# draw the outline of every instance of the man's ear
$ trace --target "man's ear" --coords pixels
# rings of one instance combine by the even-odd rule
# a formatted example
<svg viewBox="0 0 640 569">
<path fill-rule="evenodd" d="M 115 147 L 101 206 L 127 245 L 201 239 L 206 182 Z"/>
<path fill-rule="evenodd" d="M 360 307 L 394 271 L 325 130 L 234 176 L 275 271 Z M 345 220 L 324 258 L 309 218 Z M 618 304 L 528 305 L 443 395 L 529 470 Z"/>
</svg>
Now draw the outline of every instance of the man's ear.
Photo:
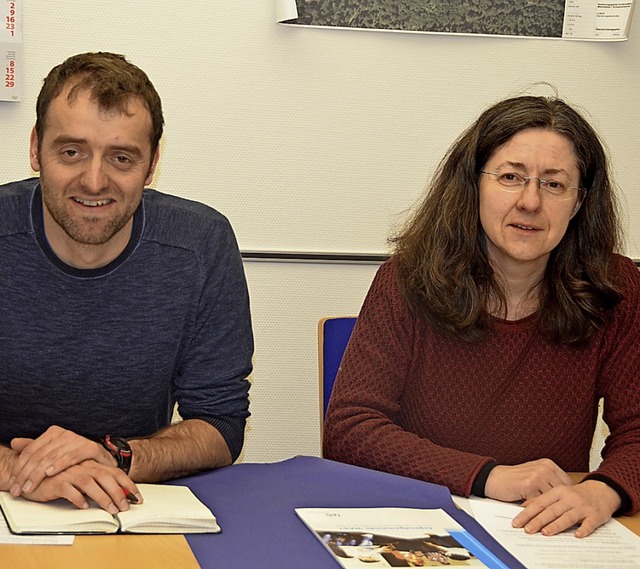
<svg viewBox="0 0 640 569">
<path fill-rule="evenodd" d="M 31 167 L 34 171 L 39 172 L 40 170 L 40 164 L 38 146 L 38 138 L 37 133 L 35 127 L 33 127 L 30 137 L 30 163 Z"/>
<path fill-rule="evenodd" d="M 153 159 L 152 159 L 148 173 L 144 183 L 146 187 L 152 182 L 159 158 L 159 145 L 156 149 Z"/>
</svg>

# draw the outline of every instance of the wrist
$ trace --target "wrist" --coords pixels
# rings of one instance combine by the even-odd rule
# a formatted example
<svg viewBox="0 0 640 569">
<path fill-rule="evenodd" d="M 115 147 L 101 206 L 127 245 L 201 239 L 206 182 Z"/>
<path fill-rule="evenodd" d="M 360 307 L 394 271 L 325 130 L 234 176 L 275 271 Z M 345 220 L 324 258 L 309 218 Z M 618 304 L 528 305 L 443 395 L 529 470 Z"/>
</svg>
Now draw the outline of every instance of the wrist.
<svg viewBox="0 0 640 569">
<path fill-rule="evenodd" d="M 111 456 L 115 461 L 117 467 L 127 474 L 128 474 L 131 468 L 132 458 L 133 453 L 131 447 L 126 439 L 112 435 L 106 435 L 100 442 L 103 447 Z"/>
<path fill-rule="evenodd" d="M 607 505 L 606 509 L 611 516 L 619 512 L 624 502 L 620 493 L 611 485 L 604 480 L 592 479 L 585 479 L 580 484 L 581 486 L 592 487 L 603 499 Z"/>
<path fill-rule="evenodd" d="M 18 453 L 9 447 L 0 446 L 0 491 L 8 491 L 10 487 L 9 481 L 11 476 L 13 465 L 18 456 Z"/>
<path fill-rule="evenodd" d="M 472 484 L 471 494 L 482 498 L 486 497 L 486 484 L 490 474 L 494 468 L 498 465 L 496 461 L 491 460 L 484 465 L 480 470 L 476 476 Z"/>
<path fill-rule="evenodd" d="M 594 481 L 599 481 L 607 485 L 617 493 L 621 499 L 621 503 L 618 508 L 614 513 L 614 515 L 619 515 L 627 513 L 631 509 L 632 503 L 629 495 L 619 484 L 607 477 L 597 472 L 587 474 L 587 477 L 581 482 Z"/>
</svg>

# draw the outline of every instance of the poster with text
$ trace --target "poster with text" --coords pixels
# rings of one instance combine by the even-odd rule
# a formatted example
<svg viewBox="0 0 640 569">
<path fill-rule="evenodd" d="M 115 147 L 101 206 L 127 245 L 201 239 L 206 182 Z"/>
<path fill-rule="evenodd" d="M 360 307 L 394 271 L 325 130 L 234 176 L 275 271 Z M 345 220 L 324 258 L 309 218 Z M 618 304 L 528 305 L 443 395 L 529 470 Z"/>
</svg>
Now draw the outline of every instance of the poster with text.
<svg viewBox="0 0 640 569">
<path fill-rule="evenodd" d="M 635 1 L 583 0 L 330 0 L 276 0 L 276 10 L 278 22 L 291 25 L 421 33 L 532 37 L 600 41 L 623 41 L 627 39 Z"/>
</svg>

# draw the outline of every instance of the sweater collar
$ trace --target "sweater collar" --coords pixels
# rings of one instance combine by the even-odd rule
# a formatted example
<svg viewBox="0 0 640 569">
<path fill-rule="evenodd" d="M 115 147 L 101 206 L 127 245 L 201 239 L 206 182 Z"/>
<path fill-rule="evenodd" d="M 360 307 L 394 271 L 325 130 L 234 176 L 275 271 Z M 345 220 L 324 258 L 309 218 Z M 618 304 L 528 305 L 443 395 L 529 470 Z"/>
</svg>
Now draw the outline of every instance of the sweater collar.
<svg viewBox="0 0 640 569">
<path fill-rule="evenodd" d="M 114 271 L 132 255 L 140 241 L 144 226 L 144 198 L 134 214 L 132 230 L 130 238 L 125 248 L 119 256 L 105 266 L 93 269 L 83 269 L 74 267 L 64 262 L 55 254 L 48 241 L 44 229 L 43 206 L 40 181 L 38 181 L 34 189 L 31 202 L 31 220 L 37 242 L 42 251 L 52 264 L 60 271 L 71 276 L 79 278 L 97 278 L 108 274 Z"/>
</svg>

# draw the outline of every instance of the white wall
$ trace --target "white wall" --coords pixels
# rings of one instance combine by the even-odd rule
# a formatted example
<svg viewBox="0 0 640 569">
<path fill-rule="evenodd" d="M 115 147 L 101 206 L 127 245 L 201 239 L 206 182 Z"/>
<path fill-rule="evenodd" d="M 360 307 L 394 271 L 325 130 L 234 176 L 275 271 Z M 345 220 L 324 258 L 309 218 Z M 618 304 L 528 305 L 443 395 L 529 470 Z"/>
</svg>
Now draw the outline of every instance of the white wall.
<svg viewBox="0 0 640 569">
<path fill-rule="evenodd" d="M 250 289 L 256 346 L 251 394 L 252 412 L 243 459 L 247 461 L 267 461 L 287 458 L 297 454 L 320 455 L 320 430 L 317 327 L 319 319 L 325 316 L 357 314 L 377 266 L 371 265 L 286 264 L 259 262 L 245 264 Z"/>
<path fill-rule="evenodd" d="M 571 42 L 559 40 L 424 35 L 283 27 L 275 24 L 274 0 L 194 0 L 189 3 L 69 0 L 62 2 L 25 1 L 24 8 L 24 83 L 22 103 L 0 103 L 0 181 L 28 177 L 28 135 L 34 120 L 35 98 L 48 69 L 73 53 L 92 50 L 119 51 L 148 72 L 163 98 L 167 126 L 160 167 L 154 185 L 160 190 L 207 202 L 230 216 L 243 250 L 384 252 L 387 234 L 422 192 L 428 177 L 450 143 L 487 105 L 543 81 L 552 83 L 566 100 L 586 109 L 609 146 L 628 221 L 628 255 L 640 258 L 640 171 L 636 158 L 640 127 L 640 15 L 632 24 L 628 43 Z M 252 412 L 243 460 L 268 460 L 319 452 L 316 321 L 323 315 L 357 313 L 376 266 L 247 262 L 257 348 L 252 393 Z"/>
</svg>

